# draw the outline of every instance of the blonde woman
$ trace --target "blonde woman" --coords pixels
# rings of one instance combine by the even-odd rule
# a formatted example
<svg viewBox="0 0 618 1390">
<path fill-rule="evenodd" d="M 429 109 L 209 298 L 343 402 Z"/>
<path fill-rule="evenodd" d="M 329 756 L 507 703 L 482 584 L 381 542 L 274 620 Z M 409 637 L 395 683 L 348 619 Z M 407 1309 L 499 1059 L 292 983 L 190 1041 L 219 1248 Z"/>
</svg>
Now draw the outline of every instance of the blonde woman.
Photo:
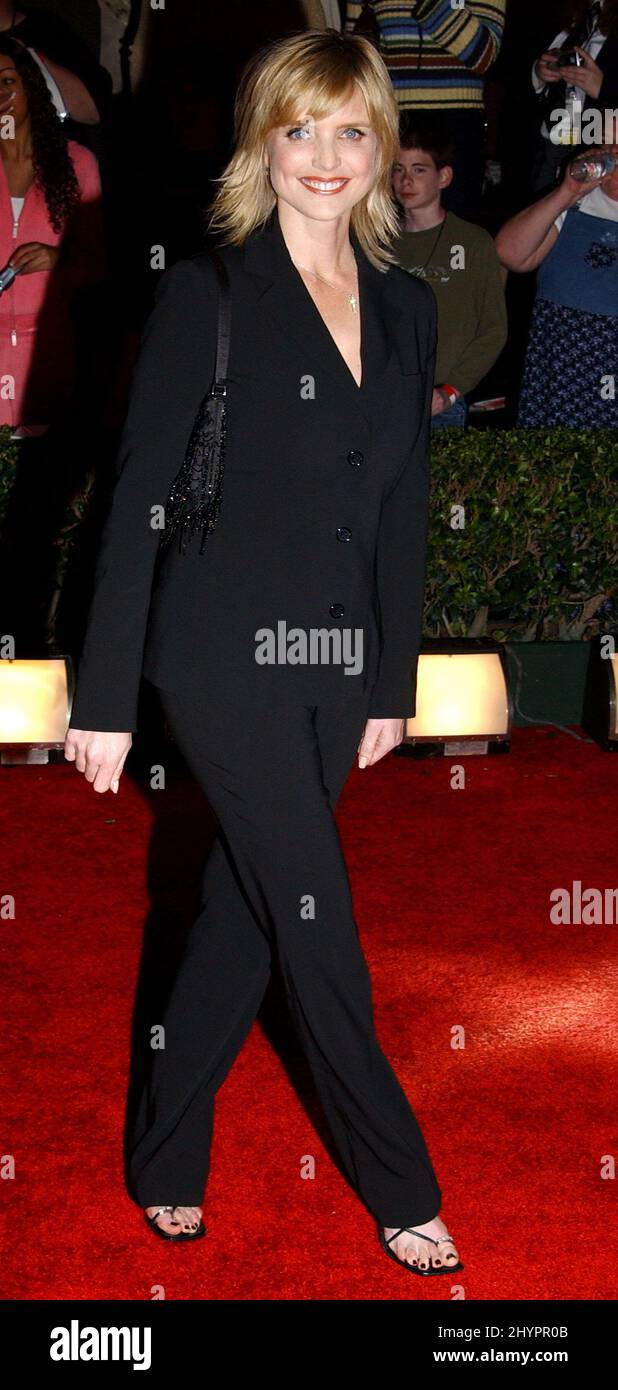
<svg viewBox="0 0 618 1390">
<path fill-rule="evenodd" d="M 164 502 L 180 464 L 201 398 L 213 378 L 216 335 L 217 276 L 205 253 L 179 262 L 163 276 L 143 339 L 119 459 L 119 476 L 103 540 L 66 752 L 96 791 L 116 791 L 135 727 L 140 672 L 159 688 L 169 728 L 217 816 L 220 829 L 205 869 L 202 903 L 165 1013 L 166 1047 L 156 1054 L 131 1157 L 132 1192 L 157 1235 L 182 1242 L 204 1235 L 202 1209 L 216 1094 L 256 1017 L 276 952 L 294 1018 L 344 1169 L 376 1221 L 383 1249 L 407 1269 L 428 1275 L 462 1268 L 440 1212 L 441 1193 L 419 1125 L 375 1035 L 370 981 L 356 926 L 333 810 L 356 752 L 361 767 L 371 767 L 402 741 L 405 717 L 414 713 L 427 529 L 429 424 L 435 360 L 436 313 L 432 290 L 397 267 L 388 248 L 398 229 L 389 180 L 398 145 L 398 113 L 386 69 L 369 42 L 324 29 L 286 38 L 259 54 L 244 73 L 237 100 L 235 150 L 218 183 L 210 219 L 231 283 L 232 317 L 225 472 L 220 516 L 205 545 L 170 546 L 154 581 L 158 533 L 151 528 L 152 507 Z"/>
</svg>

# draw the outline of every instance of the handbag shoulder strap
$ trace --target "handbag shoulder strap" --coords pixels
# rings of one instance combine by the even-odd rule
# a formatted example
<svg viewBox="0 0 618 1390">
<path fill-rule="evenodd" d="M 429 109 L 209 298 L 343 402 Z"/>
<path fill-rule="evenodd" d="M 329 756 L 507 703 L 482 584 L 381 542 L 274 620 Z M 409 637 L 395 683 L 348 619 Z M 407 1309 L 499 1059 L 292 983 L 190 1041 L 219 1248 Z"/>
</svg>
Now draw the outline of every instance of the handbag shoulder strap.
<svg viewBox="0 0 618 1390">
<path fill-rule="evenodd" d="M 217 273 L 219 285 L 216 356 L 215 371 L 211 394 L 224 397 L 226 393 L 226 382 L 229 359 L 231 328 L 231 292 L 228 272 L 222 258 L 214 248 L 210 247 L 206 251 L 214 265 Z"/>
</svg>

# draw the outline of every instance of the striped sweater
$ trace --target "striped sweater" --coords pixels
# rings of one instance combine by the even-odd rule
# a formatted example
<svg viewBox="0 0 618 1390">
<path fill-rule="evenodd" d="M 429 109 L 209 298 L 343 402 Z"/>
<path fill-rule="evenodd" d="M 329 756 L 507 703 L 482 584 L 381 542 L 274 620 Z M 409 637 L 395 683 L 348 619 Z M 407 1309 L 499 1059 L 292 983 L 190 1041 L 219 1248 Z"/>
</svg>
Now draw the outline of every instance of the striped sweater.
<svg viewBox="0 0 618 1390">
<path fill-rule="evenodd" d="M 400 108 L 429 111 L 437 109 L 482 109 L 484 77 L 499 53 L 503 33 L 506 0 L 409 0 L 405 3 L 394 0 L 371 0 L 380 34 L 380 50 L 389 72 Z M 347 0 L 345 30 L 351 33 L 363 9 L 362 0 Z"/>
</svg>

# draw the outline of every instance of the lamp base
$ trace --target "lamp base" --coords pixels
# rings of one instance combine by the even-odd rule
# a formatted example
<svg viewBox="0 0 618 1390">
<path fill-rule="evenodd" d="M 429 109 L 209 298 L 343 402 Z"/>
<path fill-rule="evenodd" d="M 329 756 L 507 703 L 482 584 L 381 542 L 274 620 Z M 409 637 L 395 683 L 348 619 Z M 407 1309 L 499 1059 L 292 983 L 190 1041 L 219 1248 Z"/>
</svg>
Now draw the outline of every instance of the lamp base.
<svg viewBox="0 0 618 1390">
<path fill-rule="evenodd" d="M 474 739 L 416 742 L 404 739 L 394 750 L 395 755 L 420 759 L 438 755 L 443 756 L 456 757 L 474 755 L 484 756 L 510 752 L 510 739 L 497 739 L 479 740 Z"/>
</svg>

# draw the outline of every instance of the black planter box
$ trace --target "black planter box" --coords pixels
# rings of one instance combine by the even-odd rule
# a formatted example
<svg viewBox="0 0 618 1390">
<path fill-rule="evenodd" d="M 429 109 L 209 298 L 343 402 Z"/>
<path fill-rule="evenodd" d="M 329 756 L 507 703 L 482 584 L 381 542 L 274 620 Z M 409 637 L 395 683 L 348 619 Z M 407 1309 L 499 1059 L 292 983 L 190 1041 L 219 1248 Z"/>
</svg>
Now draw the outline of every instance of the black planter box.
<svg viewBox="0 0 618 1390">
<path fill-rule="evenodd" d="M 538 641 L 505 644 L 514 726 L 525 726 L 531 723 L 551 722 L 568 725 L 579 725 L 582 721 L 589 652 L 588 641 Z"/>
</svg>

